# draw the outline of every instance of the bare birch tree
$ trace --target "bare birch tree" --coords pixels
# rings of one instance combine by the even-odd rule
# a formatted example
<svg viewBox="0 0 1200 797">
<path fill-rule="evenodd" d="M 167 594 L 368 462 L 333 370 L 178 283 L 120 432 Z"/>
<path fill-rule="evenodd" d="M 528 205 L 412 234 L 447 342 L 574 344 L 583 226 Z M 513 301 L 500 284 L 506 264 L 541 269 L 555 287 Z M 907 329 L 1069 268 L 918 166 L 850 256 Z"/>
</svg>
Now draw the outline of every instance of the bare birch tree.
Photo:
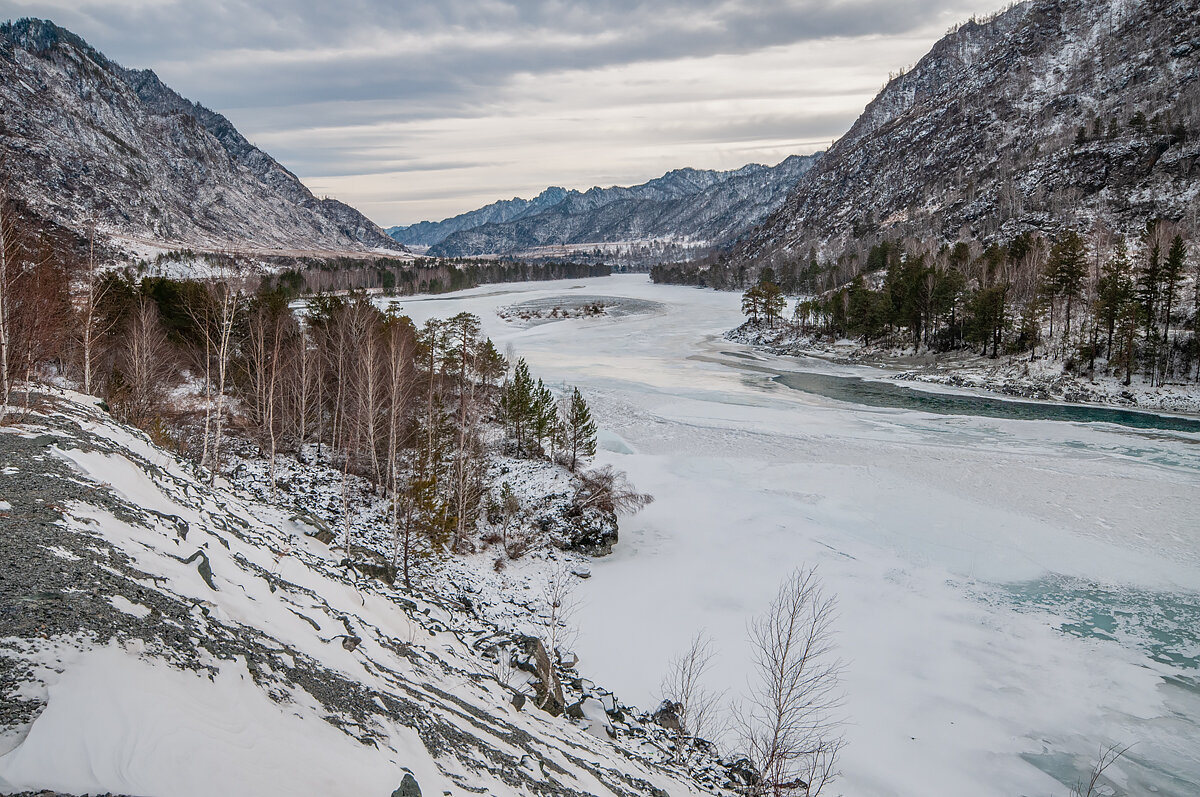
<svg viewBox="0 0 1200 797">
<path fill-rule="evenodd" d="M 703 632 L 698 632 L 693 638 L 688 648 L 670 659 L 660 687 L 662 699 L 674 705 L 675 715 L 679 724 L 680 743 L 677 748 L 677 754 L 681 759 L 694 744 L 696 739 L 715 741 L 721 730 L 719 722 L 721 700 L 723 693 L 712 691 L 705 686 L 704 681 L 715 653 L 712 639 Z"/>
<path fill-rule="evenodd" d="M 0 184 L 0 423 L 3 423 L 6 414 L 9 409 L 13 382 L 13 333 L 14 299 L 19 272 L 17 236 L 17 219 L 9 204 L 6 184 Z"/>
<path fill-rule="evenodd" d="M 136 425 L 143 425 L 154 419 L 159 411 L 169 379 L 173 373 L 170 347 L 160 322 L 157 308 L 152 300 L 141 297 L 127 323 L 121 367 L 125 390 L 122 403 L 126 420 Z"/>
<path fill-rule="evenodd" d="M 824 593 L 814 569 L 796 571 L 783 582 L 777 596 L 764 614 L 751 622 L 749 631 L 754 667 L 748 700 L 737 711 L 746 753 L 761 777 L 753 792 L 755 796 L 817 795 L 838 775 L 837 764 L 842 742 L 836 712 L 841 703 L 840 678 L 842 663 L 834 656 L 833 625 L 835 618 L 835 601 Z"/>
</svg>

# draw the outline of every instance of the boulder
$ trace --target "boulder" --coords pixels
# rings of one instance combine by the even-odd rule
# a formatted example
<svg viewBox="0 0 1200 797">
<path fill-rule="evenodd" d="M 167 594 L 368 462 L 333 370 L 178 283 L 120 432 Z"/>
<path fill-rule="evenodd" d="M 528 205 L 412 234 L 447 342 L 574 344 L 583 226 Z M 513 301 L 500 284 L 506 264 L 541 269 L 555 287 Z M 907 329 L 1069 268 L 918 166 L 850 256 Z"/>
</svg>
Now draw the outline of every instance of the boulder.
<svg viewBox="0 0 1200 797">
<path fill-rule="evenodd" d="M 658 709 L 652 714 L 651 719 L 657 724 L 665 729 L 677 732 L 682 731 L 682 725 L 680 719 L 680 715 L 682 712 L 683 706 L 679 703 L 668 700 L 663 700 Z"/>
<path fill-rule="evenodd" d="M 615 514 L 589 509 L 571 518 L 570 533 L 566 548 L 592 556 L 604 556 L 610 554 L 618 539 L 618 526 Z"/>
<path fill-rule="evenodd" d="M 514 639 L 520 652 L 514 662 L 517 667 L 534 675 L 537 679 L 532 682 L 535 691 L 534 700 L 535 705 L 553 716 L 559 716 L 566 706 L 565 699 L 552 662 L 541 639 L 529 636 L 519 636 Z"/>
<path fill-rule="evenodd" d="M 418 783 L 414 776 L 410 773 L 405 773 L 399 788 L 393 791 L 391 797 L 422 797 L 422 793 Z"/>
</svg>

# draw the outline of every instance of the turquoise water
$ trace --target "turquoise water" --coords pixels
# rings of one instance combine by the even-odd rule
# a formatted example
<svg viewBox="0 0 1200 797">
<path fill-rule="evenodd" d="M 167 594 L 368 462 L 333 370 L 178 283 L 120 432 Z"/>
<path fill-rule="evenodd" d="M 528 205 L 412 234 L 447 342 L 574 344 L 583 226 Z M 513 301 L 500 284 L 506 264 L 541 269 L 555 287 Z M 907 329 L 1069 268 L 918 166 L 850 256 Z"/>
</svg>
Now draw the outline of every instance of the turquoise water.
<svg viewBox="0 0 1200 797">
<path fill-rule="evenodd" d="M 1126 586 L 1113 586 L 1060 575 L 1050 575 L 1033 581 L 1005 585 L 1006 598 L 1015 608 L 1045 610 L 1061 619 L 1060 631 L 1076 636 L 1118 642 L 1143 650 L 1151 660 L 1194 674 L 1191 686 L 1200 688 L 1200 592 L 1158 592 Z"/>
<path fill-rule="evenodd" d="M 1196 419 L 1114 408 L 1072 404 L 1058 404 L 926 391 L 891 383 L 865 380 L 858 377 L 838 376 L 806 372 L 794 372 L 775 376 L 774 381 L 788 388 L 813 394 L 838 401 L 873 407 L 907 409 L 938 414 L 978 416 L 1019 420 L 1045 420 L 1084 423 L 1105 423 L 1140 429 L 1195 433 L 1200 434 L 1200 419 Z"/>
<path fill-rule="evenodd" d="M 1091 744 L 1131 745 L 1118 766 L 1128 780 L 1124 785 L 1102 781 L 1117 794 L 1156 794 L 1165 797 L 1195 797 L 1200 791 L 1200 724 L 1196 721 L 1200 714 L 1200 592 L 1159 592 L 1124 586 L 1113 586 L 1054 574 L 1033 581 L 1000 586 L 992 598 L 1021 611 L 1048 612 L 1063 633 L 1139 649 L 1173 675 L 1165 675 L 1159 688 L 1166 703 L 1174 708 L 1162 716 L 1144 719 L 1127 739 L 1089 740 Z M 1030 762 L 1068 787 L 1087 778 L 1095 756 L 1069 755 L 1061 750 L 1023 756 Z"/>
</svg>

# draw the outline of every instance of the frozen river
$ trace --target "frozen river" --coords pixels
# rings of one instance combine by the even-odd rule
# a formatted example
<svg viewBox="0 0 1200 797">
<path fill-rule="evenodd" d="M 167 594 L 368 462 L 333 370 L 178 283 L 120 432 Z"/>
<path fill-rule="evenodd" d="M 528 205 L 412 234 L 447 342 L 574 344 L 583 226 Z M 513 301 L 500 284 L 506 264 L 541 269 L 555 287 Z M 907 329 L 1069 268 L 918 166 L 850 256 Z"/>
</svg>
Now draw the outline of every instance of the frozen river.
<svg viewBox="0 0 1200 797">
<path fill-rule="evenodd" d="M 653 706 L 666 661 L 702 627 L 720 643 L 711 685 L 735 695 L 744 687 L 748 656 L 745 621 L 763 609 L 784 577 L 797 566 L 814 565 L 839 604 L 838 645 L 846 663 L 846 746 L 837 791 L 852 795 L 1064 795 L 1104 745 L 1135 745 L 1111 772 L 1123 791 L 1184 797 L 1200 794 L 1200 437 L 1190 424 L 1165 421 L 1143 430 L 1108 415 L 1056 415 L 1054 409 L 1011 412 L 959 392 L 957 399 L 905 388 L 897 399 L 885 385 L 856 397 L 850 385 L 879 385 L 880 372 L 757 354 L 720 336 L 741 321 L 738 294 L 650 284 L 643 274 L 577 281 L 494 286 L 442 297 L 404 299 L 399 306 L 416 320 L 474 311 L 502 350 L 509 343 L 548 384 L 576 384 L 584 390 L 602 427 L 600 460 L 627 471 L 635 485 L 658 499 L 646 511 L 624 521 L 615 554 L 595 562 L 579 617 L 581 670 L 634 704 Z M 495 310 L 529 301 L 543 307 L 574 296 L 639 299 L 630 313 L 529 324 L 500 320 Z"/>
</svg>

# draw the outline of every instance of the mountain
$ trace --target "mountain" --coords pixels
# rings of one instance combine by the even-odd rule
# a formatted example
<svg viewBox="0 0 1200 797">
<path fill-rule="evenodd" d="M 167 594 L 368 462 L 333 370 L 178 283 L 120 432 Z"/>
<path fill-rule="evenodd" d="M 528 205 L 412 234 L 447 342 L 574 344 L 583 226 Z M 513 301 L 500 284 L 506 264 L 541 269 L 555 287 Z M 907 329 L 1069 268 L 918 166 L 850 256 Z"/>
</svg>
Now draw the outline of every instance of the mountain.
<svg viewBox="0 0 1200 797">
<path fill-rule="evenodd" d="M 569 192 L 561 187 L 549 187 L 532 200 L 518 198 L 498 201 L 478 209 L 439 222 L 423 221 L 413 225 L 392 227 L 385 229 L 388 235 L 402 244 L 428 247 L 439 243 L 451 234 L 491 223 L 503 223 L 535 215 L 563 201 Z"/>
<path fill-rule="evenodd" d="M 431 246 L 430 253 L 441 257 L 520 252 L 542 247 L 622 242 L 671 241 L 701 246 L 726 241 L 754 225 L 782 202 L 790 189 L 820 159 L 820 154 L 790 157 L 774 167 L 753 164 L 734 171 L 679 169 L 635 187 L 592 188 L 585 192 L 551 187 L 532 200 L 515 199 L 504 201 L 437 223 L 425 222 L 405 228 L 393 228 L 388 232 L 401 243 Z"/>
<path fill-rule="evenodd" d="M 910 71 L 892 79 L 778 210 L 736 248 L 735 261 L 806 257 L 810 247 L 836 256 L 854 239 L 909 236 L 945 240 L 1006 238 L 1027 229 L 1055 232 L 1069 225 L 1086 230 L 1098 224 L 1123 233 L 1143 228 L 1148 218 L 1162 217 L 1196 226 L 1200 185 L 1200 7 L 1193 0 L 1029 0 L 989 19 L 970 22 L 947 34 Z"/>
<path fill-rule="evenodd" d="M 333 199 L 318 199 L 286 168 L 246 140 L 225 117 L 175 93 L 150 70 L 127 70 L 99 53 L 79 37 L 45 20 L 26 19 L 0 25 L 0 154 L 11 192 L 39 216 L 80 232 L 94 221 L 98 230 L 113 237 L 199 249 L 243 249 L 321 251 L 403 250 L 379 228 L 355 209 Z"/>
</svg>

